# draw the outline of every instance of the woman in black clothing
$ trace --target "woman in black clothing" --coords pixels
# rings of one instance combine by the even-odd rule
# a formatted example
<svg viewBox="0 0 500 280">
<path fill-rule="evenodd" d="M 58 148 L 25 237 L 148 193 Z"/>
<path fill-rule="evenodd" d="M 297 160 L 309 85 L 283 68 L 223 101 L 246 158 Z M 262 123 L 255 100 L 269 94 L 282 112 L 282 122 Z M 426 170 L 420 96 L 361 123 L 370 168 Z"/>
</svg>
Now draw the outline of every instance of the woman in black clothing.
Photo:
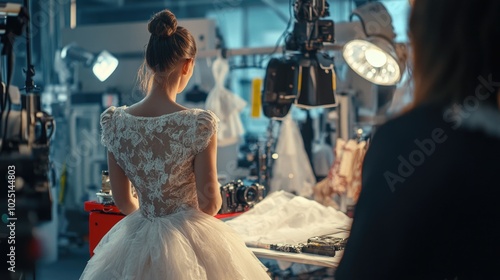
<svg viewBox="0 0 500 280">
<path fill-rule="evenodd" d="M 410 18 L 410 35 L 414 57 L 415 101 L 405 113 L 381 126 L 374 136 L 363 166 L 363 187 L 355 213 L 350 238 L 335 276 L 336 280 L 359 279 L 500 279 L 500 180 L 500 0 L 415 0 Z"/>
</svg>

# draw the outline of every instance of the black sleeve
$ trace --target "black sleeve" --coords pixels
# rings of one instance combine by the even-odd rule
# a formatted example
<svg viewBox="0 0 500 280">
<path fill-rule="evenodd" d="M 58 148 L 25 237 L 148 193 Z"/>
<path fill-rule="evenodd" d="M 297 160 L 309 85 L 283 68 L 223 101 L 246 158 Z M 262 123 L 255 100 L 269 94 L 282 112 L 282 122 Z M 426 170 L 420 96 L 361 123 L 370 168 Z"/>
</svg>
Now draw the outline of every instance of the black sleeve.
<svg viewBox="0 0 500 280">
<path fill-rule="evenodd" d="M 434 269 L 426 267 L 426 246 L 437 246 L 441 240 L 441 235 L 433 234 L 446 224 L 439 221 L 447 215 L 447 210 L 439 209 L 445 206 L 441 202 L 443 195 L 439 189 L 445 182 L 447 176 L 440 176 L 440 172 L 446 173 L 448 171 L 439 168 L 438 158 L 442 159 L 447 150 L 438 143 L 431 143 L 434 128 L 425 129 L 415 134 L 402 133 L 406 127 L 389 123 L 378 130 L 373 139 L 365 157 L 362 176 L 362 190 L 356 208 L 350 235 L 343 257 L 335 275 L 335 280 L 356 279 L 418 279 L 422 275 L 429 275 L 428 270 Z M 434 176 L 435 180 L 428 180 Z"/>
</svg>

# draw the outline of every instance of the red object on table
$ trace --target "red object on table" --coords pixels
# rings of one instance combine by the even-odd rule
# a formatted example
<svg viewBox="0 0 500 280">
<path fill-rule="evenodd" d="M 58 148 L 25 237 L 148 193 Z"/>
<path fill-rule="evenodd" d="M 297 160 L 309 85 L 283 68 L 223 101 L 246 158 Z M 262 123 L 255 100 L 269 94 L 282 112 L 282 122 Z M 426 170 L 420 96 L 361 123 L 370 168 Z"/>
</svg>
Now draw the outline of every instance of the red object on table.
<svg viewBox="0 0 500 280">
<path fill-rule="evenodd" d="M 89 217 L 89 244 L 90 256 L 92 257 L 94 253 L 93 252 L 95 248 L 105 234 L 118 222 L 125 217 L 116 206 L 112 205 L 104 205 L 95 201 L 86 201 L 84 204 L 85 211 L 90 212 Z"/>
<path fill-rule="evenodd" d="M 89 217 L 89 244 L 90 256 L 92 257 L 94 253 L 93 252 L 95 248 L 98 244 L 104 235 L 118 222 L 125 217 L 116 206 L 112 205 L 104 205 L 95 201 L 86 201 L 84 204 L 84 211 L 90 212 Z M 225 219 L 234 217 L 239 215 L 244 212 L 236 212 L 238 213 L 219 214 L 214 217 L 220 219 Z"/>
</svg>

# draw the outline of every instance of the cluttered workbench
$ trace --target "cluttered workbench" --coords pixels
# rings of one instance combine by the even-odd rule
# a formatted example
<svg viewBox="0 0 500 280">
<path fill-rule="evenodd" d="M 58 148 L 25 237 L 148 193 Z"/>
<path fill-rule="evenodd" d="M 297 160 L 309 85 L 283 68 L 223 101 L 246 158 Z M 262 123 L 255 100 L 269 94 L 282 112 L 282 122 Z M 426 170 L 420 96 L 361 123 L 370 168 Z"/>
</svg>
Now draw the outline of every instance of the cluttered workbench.
<svg viewBox="0 0 500 280">
<path fill-rule="evenodd" d="M 336 268 L 341 260 L 342 252 L 333 257 L 317 255 L 313 254 L 305 253 L 298 254 L 294 253 L 282 252 L 261 248 L 256 248 L 248 247 L 258 258 L 271 259 L 279 261 L 312 265 L 326 267 Z"/>
<path fill-rule="evenodd" d="M 240 234 L 250 250 L 267 265 L 276 263 L 280 270 L 286 270 L 295 267 L 308 267 L 312 270 L 318 267 L 329 268 L 336 268 L 342 258 L 343 250 L 348 239 L 352 219 L 343 213 L 330 207 L 324 206 L 312 200 L 282 191 L 278 191 L 270 194 L 250 210 L 240 216 L 224 221 Z"/>
</svg>

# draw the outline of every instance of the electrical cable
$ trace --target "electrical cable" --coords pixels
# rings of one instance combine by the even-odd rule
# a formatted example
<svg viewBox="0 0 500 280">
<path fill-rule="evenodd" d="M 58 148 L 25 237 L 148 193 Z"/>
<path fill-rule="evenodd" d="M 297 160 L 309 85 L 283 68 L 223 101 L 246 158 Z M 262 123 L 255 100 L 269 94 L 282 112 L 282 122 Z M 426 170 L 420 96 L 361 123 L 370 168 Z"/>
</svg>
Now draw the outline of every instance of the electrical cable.
<svg viewBox="0 0 500 280">
<path fill-rule="evenodd" d="M 4 147 L 4 145 L 7 139 L 7 131 L 9 115 L 11 110 L 12 104 L 12 102 L 9 90 L 11 82 L 14 64 L 13 47 L 14 46 L 10 45 L 7 50 L 7 81 L 4 100 L 6 103 L 2 105 L 7 106 L 7 110 L 5 116 L 5 123 L 4 121 L 2 140 L 0 144 L 0 152 L 2 152 Z M 2 114 L 3 115 L 5 107 L 4 109 L 3 107 Z M 9 39 L 11 43 L 12 42 L 14 41 Z"/>
</svg>

